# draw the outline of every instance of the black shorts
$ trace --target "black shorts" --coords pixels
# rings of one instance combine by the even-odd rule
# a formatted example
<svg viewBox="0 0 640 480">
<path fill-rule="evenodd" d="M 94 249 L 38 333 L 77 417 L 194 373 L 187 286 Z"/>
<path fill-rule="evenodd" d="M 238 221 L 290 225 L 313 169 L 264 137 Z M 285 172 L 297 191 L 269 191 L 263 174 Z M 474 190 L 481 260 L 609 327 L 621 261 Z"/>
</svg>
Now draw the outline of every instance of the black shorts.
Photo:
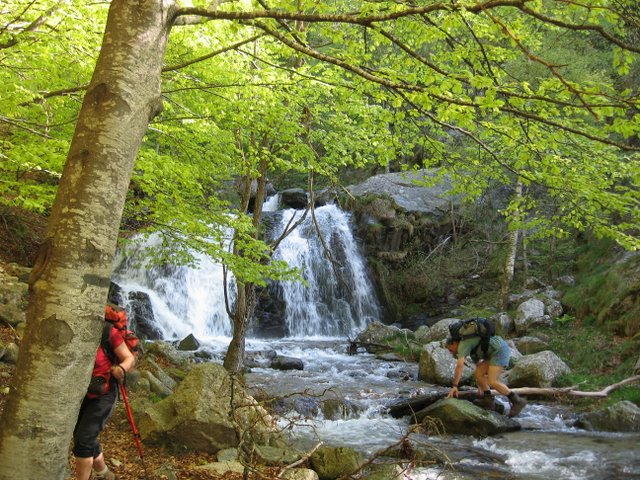
<svg viewBox="0 0 640 480">
<path fill-rule="evenodd" d="M 94 458 L 100 455 L 101 451 L 100 445 L 98 441 L 98 436 L 104 427 L 114 408 L 115 404 L 117 388 L 116 382 L 112 382 L 109 392 L 96 398 L 89 398 L 85 397 L 82 402 L 78 418 L 73 434 L 74 441 L 73 452 L 74 456 L 81 458 Z"/>
</svg>

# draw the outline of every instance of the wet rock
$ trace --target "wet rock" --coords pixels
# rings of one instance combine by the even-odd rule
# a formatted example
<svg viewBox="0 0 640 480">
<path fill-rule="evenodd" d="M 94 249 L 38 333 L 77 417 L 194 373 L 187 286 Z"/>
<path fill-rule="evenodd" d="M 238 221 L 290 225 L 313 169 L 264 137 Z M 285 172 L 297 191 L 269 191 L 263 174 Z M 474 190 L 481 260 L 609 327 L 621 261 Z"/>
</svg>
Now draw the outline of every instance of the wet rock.
<svg viewBox="0 0 640 480">
<path fill-rule="evenodd" d="M 200 348 L 200 343 L 193 334 L 189 334 L 188 336 L 181 340 L 177 346 L 178 350 L 185 351 L 194 351 Z"/>
<path fill-rule="evenodd" d="M 373 344 L 382 345 L 385 339 L 400 334 L 401 330 L 397 327 L 383 324 L 382 322 L 374 321 L 368 325 L 366 329 L 357 335 L 355 341 L 362 344 Z M 369 349 L 367 346 L 367 350 L 371 353 L 376 353 L 375 348 Z"/>
<path fill-rule="evenodd" d="M 518 306 L 517 313 L 515 320 L 515 330 L 520 335 L 525 334 L 528 329 L 535 325 L 538 325 L 545 314 L 545 304 L 540 300 L 533 298 L 522 303 Z"/>
<path fill-rule="evenodd" d="M 155 393 L 162 398 L 165 398 L 172 394 L 172 390 L 168 387 L 154 375 L 149 371 L 143 371 L 142 375 L 149 381 L 150 388 L 151 392 Z"/>
<path fill-rule="evenodd" d="M 280 191 L 280 204 L 289 208 L 300 209 L 306 208 L 308 201 L 308 196 L 306 191 L 302 189 L 296 188 Z"/>
<path fill-rule="evenodd" d="M 423 347 L 420 355 L 419 366 L 419 379 L 430 383 L 448 386 L 452 384 L 454 373 L 456 360 L 447 349 L 442 346 L 440 342 L 431 342 Z M 471 377 L 473 373 L 472 369 L 465 365 L 462 376 L 461 383 L 466 383 Z"/>
<path fill-rule="evenodd" d="M 404 469 L 400 465 L 394 464 L 372 464 L 362 478 L 364 480 L 404 480 Z"/>
<path fill-rule="evenodd" d="M 283 415 L 289 412 L 296 412 L 305 417 L 313 417 L 318 415 L 321 410 L 321 402 L 319 398 L 300 395 L 295 395 L 293 396 L 287 396 L 279 398 L 276 401 L 273 405 L 274 412 L 279 415 Z"/>
<path fill-rule="evenodd" d="M 423 341 L 427 343 L 443 340 L 449 335 L 449 326 L 461 320 L 457 318 L 446 318 L 439 321 L 432 326 L 423 338 Z"/>
<path fill-rule="evenodd" d="M 240 438 L 260 444 L 270 445 L 281 440 L 281 435 L 276 428 L 274 421 L 262 407 L 237 383 L 233 384 L 229 375 L 221 365 L 207 363 L 194 366 L 172 395 L 146 408 L 139 421 L 139 427 L 144 440 L 151 443 L 165 443 L 187 448 L 194 451 L 203 451 L 214 453 L 222 449 L 238 446 Z M 235 403 L 233 410 L 235 422 L 231 421 L 232 412 L 230 403 L 232 391 Z"/>
<path fill-rule="evenodd" d="M 399 370 L 390 370 L 384 375 L 390 379 L 397 379 L 405 381 L 415 380 L 415 374 L 407 370 L 401 369 Z"/>
<path fill-rule="evenodd" d="M 545 388 L 553 386 L 560 376 L 570 373 L 570 368 L 554 353 L 548 350 L 537 353 L 523 356 L 509 372 L 508 377 L 509 386 L 514 387 L 540 387 Z"/>
<path fill-rule="evenodd" d="M 298 358 L 279 355 L 272 359 L 270 364 L 270 368 L 278 370 L 304 370 L 304 365 L 301 359 Z"/>
<path fill-rule="evenodd" d="M 285 471 L 285 472 L 279 476 L 283 480 L 319 480 L 318 474 L 314 471 L 309 469 L 301 468 L 294 468 Z"/>
<path fill-rule="evenodd" d="M 383 361 L 392 362 L 404 362 L 405 360 L 404 358 L 397 354 L 393 353 L 385 353 L 383 354 L 378 354 L 377 353 L 376 358 Z"/>
<path fill-rule="evenodd" d="M 496 328 L 496 332 L 500 335 L 506 335 L 510 333 L 514 330 L 514 322 L 507 312 L 501 312 L 491 317 L 492 322 L 493 321 Z"/>
<path fill-rule="evenodd" d="M 129 320 L 132 328 L 140 338 L 150 340 L 157 340 L 162 338 L 161 331 L 155 326 L 155 318 L 149 295 L 141 291 L 133 291 L 128 294 L 127 308 L 129 313 Z"/>
<path fill-rule="evenodd" d="M 272 360 L 277 356 L 277 352 L 274 350 L 266 350 L 262 351 L 256 351 L 246 352 L 245 357 L 244 363 L 246 367 L 253 368 L 268 368 Z"/>
<path fill-rule="evenodd" d="M 430 431 L 437 431 L 440 427 L 445 433 L 456 434 L 462 434 L 482 437 L 521 429 L 520 424 L 514 420 L 499 414 L 485 410 L 468 401 L 451 398 L 445 398 L 427 407 L 416 414 L 416 420 L 421 423 L 433 426 Z"/>
<path fill-rule="evenodd" d="M 256 289 L 256 297 L 259 299 L 254 312 L 254 323 L 252 327 L 255 336 L 262 338 L 281 338 L 287 335 L 287 327 L 285 323 L 286 309 L 286 303 L 284 299 L 282 286 L 277 282 L 271 282 L 265 287 Z"/>
<path fill-rule="evenodd" d="M 323 417 L 327 420 L 337 420 L 350 418 L 354 418 L 360 410 L 356 404 L 345 399 L 337 398 L 322 400 L 320 406 Z"/>
<path fill-rule="evenodd" d="M 111 281 L 110 284 L 107 297 L 107 302 L 123 307 L 122 291 L 122 288 L 115 282 Z"/>
<path fill-rule="evenodd" d="M 615 432 L 640 432 L 640 407 L 629 401 L 623 400 L 603 409 L 593 412 L 583 414 L 577 422 L 577 426 L 589 430 L 593 430 Z"/>
<path fill-rule="evenodd" d="M 513 342 L 519 351 L 526 355 L 537 353 L 547 349 L 549 347 L 548 343 L 544 341 L 537 337 L 531 336 L 523 336 L 525 337 L 517 338 L 513 339 Z"/>
<path fill-rule="evenodd" d="M 347 447 L 337 447 L 323 446 L 314 452 L 310 458 L 310 462 L 313 469 L 318 475 L 320 480 L 334 480 L 340 477 L 348 475 L 358 470 L 363 462 L 361 455 L 351 448 Z"/>
</svg>

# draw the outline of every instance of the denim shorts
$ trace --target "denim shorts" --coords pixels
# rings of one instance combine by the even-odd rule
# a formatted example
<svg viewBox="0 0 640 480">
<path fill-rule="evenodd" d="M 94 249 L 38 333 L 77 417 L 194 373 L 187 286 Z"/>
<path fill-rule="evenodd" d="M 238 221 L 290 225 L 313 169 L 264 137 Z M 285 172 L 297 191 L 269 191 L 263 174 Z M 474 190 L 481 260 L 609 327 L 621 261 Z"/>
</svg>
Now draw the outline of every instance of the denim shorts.
<svg viewBox="0 0 640 480">
<path fill-rule="evenodd" d="M 489 364 L 492 366 L 499 366 L 505 368 L 509 367 L 510 353 L 510 349 L 508 345 L 504 339 L 500 338 L 500 344 L 499 348 L 490 355 L 489 360 Z"/>
</svg>

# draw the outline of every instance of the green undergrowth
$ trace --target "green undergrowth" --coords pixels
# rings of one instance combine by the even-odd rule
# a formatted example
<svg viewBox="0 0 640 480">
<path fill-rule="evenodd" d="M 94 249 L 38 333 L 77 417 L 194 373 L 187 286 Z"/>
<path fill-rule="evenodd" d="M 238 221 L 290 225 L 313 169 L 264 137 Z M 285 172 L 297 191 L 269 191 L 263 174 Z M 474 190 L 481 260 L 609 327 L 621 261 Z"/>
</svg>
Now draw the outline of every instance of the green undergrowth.
<svg viewBox="0 0 640 480">
<path fill-rule="evenodd" d="M 549 337 L 549 347 L 571 368 L 572 372 L 560 378 L 558 386 L 575 386 L 582 391 L 597 391 L 607 386 L 618 382 L 633 375 L 633 369 L 640 350 L 640 340 L 618 337 L 594 325 L 585 324 L 568 316 L 564 316 L 565 322 L 558 322 L 554 328 L 535 331 L 530 334 L 542 333 Z M 615 391 L 603 400 L 579 399 L 570 400 L 587 409 L 595 404 L 599 406 L 606 405 L 622 400 L 629 400 L 640 405 L 640 386 L 636 384 Z"/>
</svg>

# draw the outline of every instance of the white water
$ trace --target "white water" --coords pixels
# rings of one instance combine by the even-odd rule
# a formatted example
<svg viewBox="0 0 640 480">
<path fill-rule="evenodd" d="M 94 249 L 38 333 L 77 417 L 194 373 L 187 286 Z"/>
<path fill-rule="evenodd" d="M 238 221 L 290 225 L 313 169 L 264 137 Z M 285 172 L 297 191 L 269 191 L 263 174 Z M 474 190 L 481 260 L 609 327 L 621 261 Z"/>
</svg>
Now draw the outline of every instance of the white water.
<svg viewBox="0 0 640 480">
<path fill-rule="evenodd" d="M 327 205 L 315 209 L 317 227 L 310 214 L 298 227 L 281 242 L 273 258 L 286 261 L 289 266 L 298 268 L 302 273 L 306 284 L 294 281 L 279 282 L 286 303 L 285 322 L 289 336 L 297 337 L 320 336 L 346 336 L 364 328 L 368 323 L 379 318 L 380 311 L 373 287 L 368 277 L 362 256 L 352 233 L 349 214 L 334 205 Z M 274 235 L 279 235 L 293 218 L 293 224 L 302 214 L 300 210 L 289 209 L 283 211 L 279 226 Z"/>
</svg>

